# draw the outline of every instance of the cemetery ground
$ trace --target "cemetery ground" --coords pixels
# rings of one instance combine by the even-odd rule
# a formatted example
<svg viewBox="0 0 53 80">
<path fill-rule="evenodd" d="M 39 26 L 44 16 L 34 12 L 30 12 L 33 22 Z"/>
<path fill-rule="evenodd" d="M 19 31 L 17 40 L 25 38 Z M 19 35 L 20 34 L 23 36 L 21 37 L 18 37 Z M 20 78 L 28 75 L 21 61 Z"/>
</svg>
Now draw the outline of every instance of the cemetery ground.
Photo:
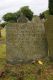
<svg viewBox="0 0 53 80">
<path fill-rule="evenodd" d="M 20 64 L 14 65 L 10 64 L 6 64 L 6 47 L 5 40 L 6 42 L 5 38 L 6 39 L 5 33 L 6 35 L 5 30 L 4 28 L 2 32 L 2 37 L 0 39 L 0 80 L 53 80 L 53 66 L 52 62 L 51 62 L 46 59 L 42 59 L 38 61 L 30 63 L 31 64 Z"/>
</svg>

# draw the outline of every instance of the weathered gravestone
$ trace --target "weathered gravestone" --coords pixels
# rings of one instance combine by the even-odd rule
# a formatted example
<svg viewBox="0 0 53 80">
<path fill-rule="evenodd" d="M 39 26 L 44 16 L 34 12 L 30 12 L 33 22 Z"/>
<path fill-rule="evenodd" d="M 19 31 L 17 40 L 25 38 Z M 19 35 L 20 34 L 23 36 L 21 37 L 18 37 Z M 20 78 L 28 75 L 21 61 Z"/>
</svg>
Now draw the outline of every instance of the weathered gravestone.
<svg viewBox="0 0 53 80">
<path fill-rule="evenodd" d="M 46 33 L 48 44 L 48 53 L 49 51 L 48 55 L 53 61 L 53 16 L 51 15 L 49 15 L 46 22 L 45 23 L 45 27 Z"/>
<path fill-rule="evenodd" d="M 13 64 L 16 63 L 22 63 L 23 62 L 24 63 L 29 62 L 29 61 L 38 59 L 46 56 L 47 54 L 47 46 L 45 37 L 45 33 L 44 26 L 39 19 L 37 21 L 36 19 L 34 23 L 33 21 L 30 23 L 12 23 L 14 24 L 10 23 L 6 26 L 6 30 L 7 34 L 6 32 L 7 40 L 6 39 L 7 48 L 6 46 L 7 57 L 6 57 L 8 62 L 13 63 Z"/>
<path fill-rule="evenodd" d="M 21 14 L 17 21 L 19 23 L 27 23 L 28 22 L 28 18 L 27 18 L 22 14 Z"/>
</svg>

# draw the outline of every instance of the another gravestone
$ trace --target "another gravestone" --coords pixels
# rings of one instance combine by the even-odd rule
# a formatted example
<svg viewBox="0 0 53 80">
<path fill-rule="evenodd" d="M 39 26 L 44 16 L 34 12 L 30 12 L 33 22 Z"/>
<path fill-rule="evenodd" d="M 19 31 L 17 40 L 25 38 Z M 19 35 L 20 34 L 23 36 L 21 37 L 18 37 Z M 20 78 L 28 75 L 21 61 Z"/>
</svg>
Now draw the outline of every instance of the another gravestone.
<svg viewBox="0 0 53 80">
<path fill-rule="evenodd" d="M 7 25 L 6 29 L 7 35 L 6 33 L 7 38 L 6 42 L 7 46 L 7 51 L 6 49 L 7 55 L 7 61 L 14 64 L 20 63 L 24 62 L 23 63 L 29 62 L 33 60 L 39 59 L 46 56 L 47 54 L 47 47 L 45 35 L 44 25 L 42 24 L 39 18 L 38 19 L 34 19 L 36 20 L 31 22 L 32 23 L 12 23 L 14 24 L 11 23 Z"/>
<path fill-rule="evenodd" d="M 17 21 L 19 23 L 24 23 L 28 22 L 28 18 L 26 17 L 22 14 L 21 14 Z"/>
<path fill-rule="evenodd" d="M 48 46 L 48 51 L 49 49 L 48 53 L 49 51 L 48 55 L 53 61 L 53 16 L 51 15 L 49 15 L 45 24 L 46 36 L 47 36 Z"/>
</svg>

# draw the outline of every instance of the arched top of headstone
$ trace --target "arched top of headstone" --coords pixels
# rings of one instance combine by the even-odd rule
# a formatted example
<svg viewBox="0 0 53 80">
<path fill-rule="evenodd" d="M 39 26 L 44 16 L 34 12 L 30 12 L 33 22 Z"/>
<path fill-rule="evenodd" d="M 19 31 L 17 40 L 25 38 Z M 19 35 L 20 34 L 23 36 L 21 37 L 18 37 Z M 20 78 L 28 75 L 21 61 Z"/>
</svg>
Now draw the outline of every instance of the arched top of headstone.
<svg viewBox="0 0 53 80">
<path fill-rule="evenodd" d="M 28 22 L 28 18 L 26 18 L 23 14 L 22 12 L 21 14 L 17 21 L 19 23 L 27 23 Z"/>
</svg>

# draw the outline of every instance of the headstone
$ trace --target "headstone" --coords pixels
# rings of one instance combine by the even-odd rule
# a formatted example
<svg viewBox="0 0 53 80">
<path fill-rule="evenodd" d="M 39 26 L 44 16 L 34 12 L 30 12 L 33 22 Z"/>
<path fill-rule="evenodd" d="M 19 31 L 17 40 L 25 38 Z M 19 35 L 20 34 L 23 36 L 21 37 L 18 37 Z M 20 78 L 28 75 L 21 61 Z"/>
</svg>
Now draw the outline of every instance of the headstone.
<svg viewBox="0 0 53 80">
<path fill-rule="evenodd" d="M 28 18 L 27 18 L 22 14 L 21 14 L 17 21 L 19 23 L 24 23 L 28 22 Z"/>
<path fill-rule="evenodd" d="M 15 64 L 20 63 L 24 62 L 22 63 L 31 62 L 29 61 L 39 59 L 46 56 L 47 54 L 47 47 L 45 35 L 44 25 L 41 25 L 43 24 L 39 21 L 41 20 L 37 20 L 38 24 L 35 23 L 37 22 L 26 23 L 22 24 L 24 23 L 15 23 L 11 24 L 13 23 L 7 25 L 6 30 L 6 37 L 7 35 L 6 42 L 7 46 L 6 47 L 7 56 L 6 59 L 7 57 L 7 62 L 8 62 Z"/>
<path fill-rule="evenodd" d="M 2 27 L 0 25 L 0 39 L 1 37 L 1 33 Z"/>
<path fill-rule="evenodd" d="M 45 24 L 46 36 L 47 36 L 48 46 L 48 51 L 49 53 L 48 54 L 49 58 L 50 56 L 52 60 L 53 58 L 53 16 L 51 14 L 50 17 L 49 15 Z"/>
</svg>

